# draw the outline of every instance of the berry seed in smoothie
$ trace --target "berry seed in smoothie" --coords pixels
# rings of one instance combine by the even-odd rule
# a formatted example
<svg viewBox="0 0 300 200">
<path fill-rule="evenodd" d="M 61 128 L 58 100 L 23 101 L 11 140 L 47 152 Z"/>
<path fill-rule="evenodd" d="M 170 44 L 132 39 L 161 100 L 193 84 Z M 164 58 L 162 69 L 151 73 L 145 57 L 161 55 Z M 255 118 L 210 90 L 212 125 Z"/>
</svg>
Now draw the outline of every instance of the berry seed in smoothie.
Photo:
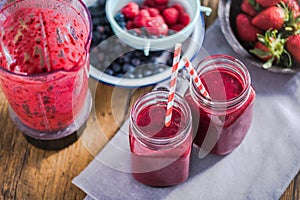
<svg viewBox="0 0 300 200">
<path fill-rule="evenodd" d="M 13 2 L 2 9 L 0 13 L 0 23 L 2 30 L 0 33 L 0 85 L 9 102 L 12 109 L 23 124 L 34 130 L 44 132 L 54 132 L 64 129 L 73 122 L 80 112 L 86 97 L 88 86 L 89 58 L 89 48 L 91 36 L 90 23 L 90 18 L 79 12 L 75 9 L 82 9 L 83 4 L 79 1 L 72 4 L 63 1 L 51 0 L 43 2 L 36 0 L 24 0 Z"/>
</svg>

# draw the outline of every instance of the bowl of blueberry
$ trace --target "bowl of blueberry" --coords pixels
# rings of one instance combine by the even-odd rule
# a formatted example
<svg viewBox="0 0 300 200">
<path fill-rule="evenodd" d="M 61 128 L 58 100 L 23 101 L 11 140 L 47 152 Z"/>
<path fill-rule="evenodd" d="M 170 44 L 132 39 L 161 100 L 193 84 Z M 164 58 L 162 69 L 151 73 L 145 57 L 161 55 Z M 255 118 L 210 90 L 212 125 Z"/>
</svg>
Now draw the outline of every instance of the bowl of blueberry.
<svg viewBox="0 0 300 200">
<path fill-rule="evenodd" d="M 182 43 L 182 55 L 187 57 L 193 60 L 199 52 L 203 42 L 205 30 L 204 18 L 200 11 L 197 13 L 197 17 L 191 15 L 190 7 L 180 3 L 184 1 L 169 0 L 153 0 L 135 1 L 85 0 L 90 11 L 93 23 L 93 33 L 90 57 L 91 68 L 90 73 L 92 77 L 102 82 L 113 85 L 125 87 L 137 87 L 153 85 L 169 78 L 171 74 L 171 68 L 172 64 L 174 47 L 176 42 Z M 174 39 L 178 33 L 187 29 L 192 32 L 183 35 L 188 35 L 182 41 L 178 41 Z M 148 27 L 141 24 L 146 22 L 158 25 L 155 27 Z M 109 1 L 117 7 L 113 9 L 108 13 Z M 173 38 L 170 46 L 166 46 L 165 43 L 168 37 Z M 149 48 L 145 52 L 145 41 L 151 41 Z M 166 19 L 162 16 L 174 16 L 174 9 L 176 17 Z M 179 20 L 179 16 L 185 16 L 185 22 Z M 128 34 L 130 39 L 123 39 L 124 34 Z M 110 13 L 114 21 L 114 26 L 109 18 Z M 143 42 L 135 46 L 135 45 L 140 38 Z M 197 18 L 193 25 L 189 29 L 190 23 L 194 22 L 194 18 Z M 116 26 L 122 30 L 115 31 Z M 132 9 L 131 2 L 135 3 Z M 149 16 L 146 20 L 144 15 Z M 140 16 L 135 13 L 142 13 Z M 131 19 L 127 18 L 131 14 Z M 155 3 L 156 1 L 160 2 L 160 4 Z M 174 22 L 165 22 L 169 20 Z M 165 25 L 161 24 L 163 20 Z M 190 22 L 185 25 L 183 23 Z M 136 20 L 133 16 L 137 17 Z"/>
</svg>

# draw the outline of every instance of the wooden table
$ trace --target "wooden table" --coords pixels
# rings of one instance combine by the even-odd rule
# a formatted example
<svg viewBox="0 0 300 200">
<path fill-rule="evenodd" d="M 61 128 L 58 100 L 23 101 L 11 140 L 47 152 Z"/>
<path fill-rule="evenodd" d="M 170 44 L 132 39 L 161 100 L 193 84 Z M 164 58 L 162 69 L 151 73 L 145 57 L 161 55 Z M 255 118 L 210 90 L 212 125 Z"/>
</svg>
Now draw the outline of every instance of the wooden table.
<svg viewBox="0 0 300 200">
<path fill-rule="evenodd" d="M 151 87 L 140 88 L 136 90 L 130 89 L 117 88 L 117 93 L 116 88 L 91 80 L 91 87 L 95 93 L 95 109 L 97 117 L 91 118 L 88 123 L 88 126 L 97 120 L 102 129 L 102 138 L 97 137 L 94 141 L 96 145 L 91 144 L 92 149 L 87 149 L 83 141 L 86 136 L 82 135 L 73 143 L 64 149 L 58 150 L 44 150 L 36 147 L 29 143 L 21 132 L 17 130 L 9 117 L 8 110 L 8 103 L 0 89 L 0 191 L 0 199 L 83 199 L 85 196 L 84 192 L 72 184 L 71 180 L 81 172 L 93 159 L 93 155 L 101 149 L 116 132 L 128 114 L 128 110 L 132 104 L 141 94 L 152 89 Z M 300 176 L 297 175 L 291 183 L 281 198 L 283 200 L 300 199 Z M 213 14 L 205 20 L 208 27 L 216 17 L 218 1 L 212 0 L 202 0 L 202 5 L 207 5 L 213 8 Z M 119 101 L 112 104 L 111 99 L 112 95 L 118 95 L 122 98 L 113 98 Z M 93 137 L 92 133 L 87 137 Z"/>
</svg>

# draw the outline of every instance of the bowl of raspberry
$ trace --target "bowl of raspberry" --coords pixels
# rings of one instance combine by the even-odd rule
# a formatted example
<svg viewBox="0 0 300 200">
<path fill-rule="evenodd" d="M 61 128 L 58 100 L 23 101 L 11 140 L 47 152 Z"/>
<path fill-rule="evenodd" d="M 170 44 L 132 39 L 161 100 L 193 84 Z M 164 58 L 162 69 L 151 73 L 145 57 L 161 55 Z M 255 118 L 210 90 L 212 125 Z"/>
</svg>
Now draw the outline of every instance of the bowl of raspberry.
<svg viewBox="0 0 300 200">
<path fill-rule="evenodd" d="M 218 13 L 221 25 L 221 28 L 226 39 L 235 52 L 247 59 L 252 65 L 260 68 L 274 72 L 289 73 L 296 73 L 300 71 L 300 8 L 298 0 L 220 0 L 219 5 Z"/>
<path fill-rule="evenodd" d="M 145 55 L 148 55 L 150 51 L 164 50 L 173 48 L 176 43 L 185 41 L 192 33 L 200 15 L 200 0 L 194 0 L 184 1 L 178 0 L 106 0 L 106 9 L 107 17 L 116 36 L 126 44 L 136 49 L 144 50 Z"/>
</svg>

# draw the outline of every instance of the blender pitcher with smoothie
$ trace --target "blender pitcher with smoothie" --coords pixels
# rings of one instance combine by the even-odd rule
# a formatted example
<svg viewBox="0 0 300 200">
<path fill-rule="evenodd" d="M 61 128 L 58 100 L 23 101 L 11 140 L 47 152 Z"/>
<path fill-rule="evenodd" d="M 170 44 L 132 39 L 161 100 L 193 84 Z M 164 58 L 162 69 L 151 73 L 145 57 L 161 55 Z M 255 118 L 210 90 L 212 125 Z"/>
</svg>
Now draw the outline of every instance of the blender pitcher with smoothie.
<svg viewBox="0 0 300 200">
<path fill-rule="evenodd" d="M 0 25 L 2 28 L 0 32 L 0 85 L 10 105 L 10 114 L 11 118 L 19 129 L 28 136 L 38 139 L 47 140 L 58 139 L 71 134 L 80 128 L 85 122 L 91 110 L 91 96 L 88 88 L 89 66 L 89 51 L 91 40 L 91 20 L 89 12 L 81 0 L 49 0 L 45 1 L 35 0 L 18 0 L 4 6 L 0 12 Z"/>
</svg>

